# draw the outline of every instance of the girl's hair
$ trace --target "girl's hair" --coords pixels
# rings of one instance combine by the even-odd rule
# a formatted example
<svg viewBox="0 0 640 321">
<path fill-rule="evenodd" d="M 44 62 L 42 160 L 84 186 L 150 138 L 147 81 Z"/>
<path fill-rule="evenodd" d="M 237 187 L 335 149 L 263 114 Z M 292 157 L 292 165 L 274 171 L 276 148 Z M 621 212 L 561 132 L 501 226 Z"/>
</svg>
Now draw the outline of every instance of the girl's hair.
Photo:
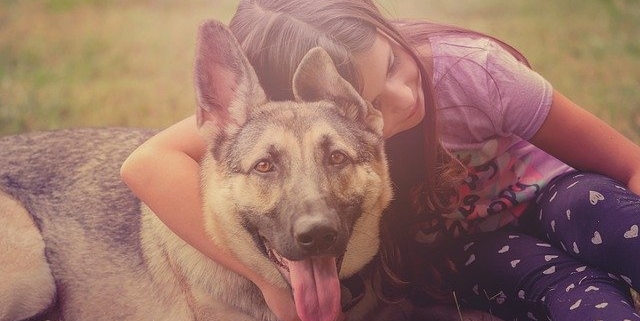
<svg viewBox="0 0 640 321">
<path fill-rule="evenodd" d="M 361 93 L 363 88 L 363 80 L 354 63 L 353 53 L 364 52 L 371 48 L 378 32 L 386 34 L 403 47 L 416 60 L 422 80 L 426 111 L 422 125 L 410 131 L 408 139 L 423 151 L 419 155 L 409 154 L 413 149 L 403 149 L 404 133 L 398 134 L 386 142 L 392 177 L 396 191 L 396 199 L 383 217 L 381 225 L 381 246 L 377 270 L 381 279 L 382 288 L 377 292 L 383 299 L 394 300 L 421 293 L 432 299 L 450 298 L 450 294 L 440 288 L 442 271 L 451 269 L 447 260 L 430 257 L 427 252 L 416 251 L 410 233 L 413 223 L 425 220 L 422 216 L 451 211 L 451 207 L 457 203 L 457 186 L 466 172 L 463 165 L 446 151 L 439 142 L 436 120 L 436 106 L 431 79 L 424 62 L 428 57 L 421 57 L 414 47 L 426 43 L 430 36 L 437 34 L 463 33 L 478 36 L 484 35 L 459 28 L 421 21 L 392 21 L 385 19 L 372 0 L 241 0 L 235 14 L 230 23 L 230 27 L 257 73 L 261 84 L 271 100 L 293 100 L 291 84 L 294 72 L 304 55 L 313 47 L 320 46 L 326 50 L 333 60 L 341 76 L 351 83 Z M 412 175 L 394 175 L 405 167 L 413 169 Z M 518 57 L 524 59 L 516 50 L 502 44 Z M 411 167 L 404 165 L 417 159 L 421 162 Z M 402 177 L 411 176 L 413 180 L 406 180 Z M 419 170 L 419 180 L 414 180 Z"/>
</svg>

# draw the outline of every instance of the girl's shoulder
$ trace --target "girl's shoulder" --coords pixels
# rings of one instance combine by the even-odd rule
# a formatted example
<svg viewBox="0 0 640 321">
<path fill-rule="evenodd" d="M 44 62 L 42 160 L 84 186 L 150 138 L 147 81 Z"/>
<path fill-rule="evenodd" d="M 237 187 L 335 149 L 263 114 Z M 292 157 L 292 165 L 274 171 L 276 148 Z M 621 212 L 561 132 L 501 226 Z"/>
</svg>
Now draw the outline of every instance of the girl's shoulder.
<svg viewBox="0 0 640 321">
<path fill-rule="evenodd" d="M 528 69 L 528 66 L 521 62 L 512 54 L 491 38 L 467 34 L 459 34 L 454 34 L 434 36 L 430 38 L 431 50 L 435 77 L 453 73 L 462 73 L 465 78 L 470 76 L 484 80 L 493 73 L 498 72 L 504 73 L 512 70 L 515 72 L 522 72 L 523 67 Z"/>
<path fill-rule="evenodd" d="M 487 137 L 495 135 L 505 136 L 515 134 L 526 139 L 535 133 L 537 127 L 546 116 L 551 103 L 552 85 L 493 38 L 463 33 L 454 33 L 430 38 L 433 72 L 432 80 L 442 121 L 458 135 L 463 134 L 461 128 L 465 127 L 477 137 Z M 470 122 L 459 123 L 461 119 L 474 120 Z"/>
<path fill-rule="evenodd" d="M 435 55 L 435 52 L 443 56 L 462 57 L 472 54 L 484 53 L 494 48 L 489 48 L 494 42 L 491 38 L 478 36 L 478 35 L 462 33 L 449 33 L 451 34 L 436 35 L 428 37 Z"/>
</svg>

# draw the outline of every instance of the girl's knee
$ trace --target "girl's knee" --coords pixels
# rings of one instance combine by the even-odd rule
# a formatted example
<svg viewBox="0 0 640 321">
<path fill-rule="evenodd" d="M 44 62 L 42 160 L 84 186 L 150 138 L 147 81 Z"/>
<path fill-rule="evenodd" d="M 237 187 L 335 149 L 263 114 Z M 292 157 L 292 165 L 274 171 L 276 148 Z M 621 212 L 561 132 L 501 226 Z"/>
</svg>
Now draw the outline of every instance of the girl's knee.
<svg viewBox="0 0 640 321">
<path fill-rule="evenodd" d="M 631 299 L 628 286 L 617 278 L 603 271 L 591 267 L 583 266 L 554 285 L 549 287 L 544 298 L 545 308 L 552 320 L 640 320 L 640 316 L 636 314 Z"/>
<path fill-rule="evenodd" d="M 572 226 L 591 226 L 595 223 L 613 219 L 618 220 L 629 217 L 640 218 L 640 197 L 627 189 L 621 184 L 605 176 L 589 173 L 573 173 L 561 177 L 555 180 L 546 188 L 538 199 L 538 221 L 545 225 L 542 229 L 551 229 L 552 233 L 556 232 L 559 223 L 571 221 Z"/>
<path fill-rule="evenodd" d="M 546 283 L 551 283 L 557 278 L 563 278 L 563 269 L 569 273 L 581 265 L 562 251 L 541 240 L 523 233 L 516 233 L 494 232 L 475 239 L 463 245 L 464 256 L 462 256 L 458 263 L 460 273 L 463 277 L 461 281 L 472 287 L 476 286 L 494 293 L 502 292 L 524 296 L 520 299 L 526 299 L 534 302 L 539 299 Z"/>
</svg>

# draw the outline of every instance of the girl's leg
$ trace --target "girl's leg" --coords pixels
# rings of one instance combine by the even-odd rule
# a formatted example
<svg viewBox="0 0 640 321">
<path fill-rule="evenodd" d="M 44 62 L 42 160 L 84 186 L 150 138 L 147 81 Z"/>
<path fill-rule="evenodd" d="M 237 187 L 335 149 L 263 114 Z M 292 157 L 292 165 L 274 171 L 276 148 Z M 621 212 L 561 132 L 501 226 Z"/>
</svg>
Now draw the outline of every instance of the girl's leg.
<svg viewBox="0 0 640 321">
<path fill-rule="evenodd" d="M 629 302 L 628 292 L 625 285 L 601 270 L 586 266 L 563 251 L 527 234 L 497 231 L 476 236 L 452 250 L 459 273 L 454 276 L 453 282 L 456 295 L 460 301 L 471 308 L 484 310 L 505 320 L 552 320 L 556 321 L 571 320 L 640 320 Z"/>
<path fill-rule="evenodd" d="M 603 176 L 589 173 L 571 173 L 555 179 L 537 200 L 540 212 L 532 215 L 535 220 L 534 224 L 538 233 L 545 236 L 553 244 L 563 248 L 569 253 L 590 265 L 598 267 L 615 275 L 636 289 L 640 289 L 640 260 L 636 257 L 640 252 L 640 197 L 624 188 L 622 184 Z"/>
</svg>

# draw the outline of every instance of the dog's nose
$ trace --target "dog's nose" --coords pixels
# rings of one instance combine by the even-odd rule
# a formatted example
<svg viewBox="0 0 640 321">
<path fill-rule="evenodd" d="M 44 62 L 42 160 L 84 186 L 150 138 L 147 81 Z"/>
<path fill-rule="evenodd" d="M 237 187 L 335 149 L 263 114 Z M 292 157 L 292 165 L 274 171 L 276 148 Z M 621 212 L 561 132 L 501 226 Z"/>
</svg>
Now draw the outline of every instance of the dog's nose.
<svg viewBox="0 0 640 321">
<path fill-rule="evenodd" d="M 329 250 L 336 242 L 338 234 L 336 227 L 331 224 L 330 220 L 317 220 L 309 219 L 298 222 L 294 233 L 295 240 L 300 248 L 313 254 L 322 253 Z"/>
</svg>

